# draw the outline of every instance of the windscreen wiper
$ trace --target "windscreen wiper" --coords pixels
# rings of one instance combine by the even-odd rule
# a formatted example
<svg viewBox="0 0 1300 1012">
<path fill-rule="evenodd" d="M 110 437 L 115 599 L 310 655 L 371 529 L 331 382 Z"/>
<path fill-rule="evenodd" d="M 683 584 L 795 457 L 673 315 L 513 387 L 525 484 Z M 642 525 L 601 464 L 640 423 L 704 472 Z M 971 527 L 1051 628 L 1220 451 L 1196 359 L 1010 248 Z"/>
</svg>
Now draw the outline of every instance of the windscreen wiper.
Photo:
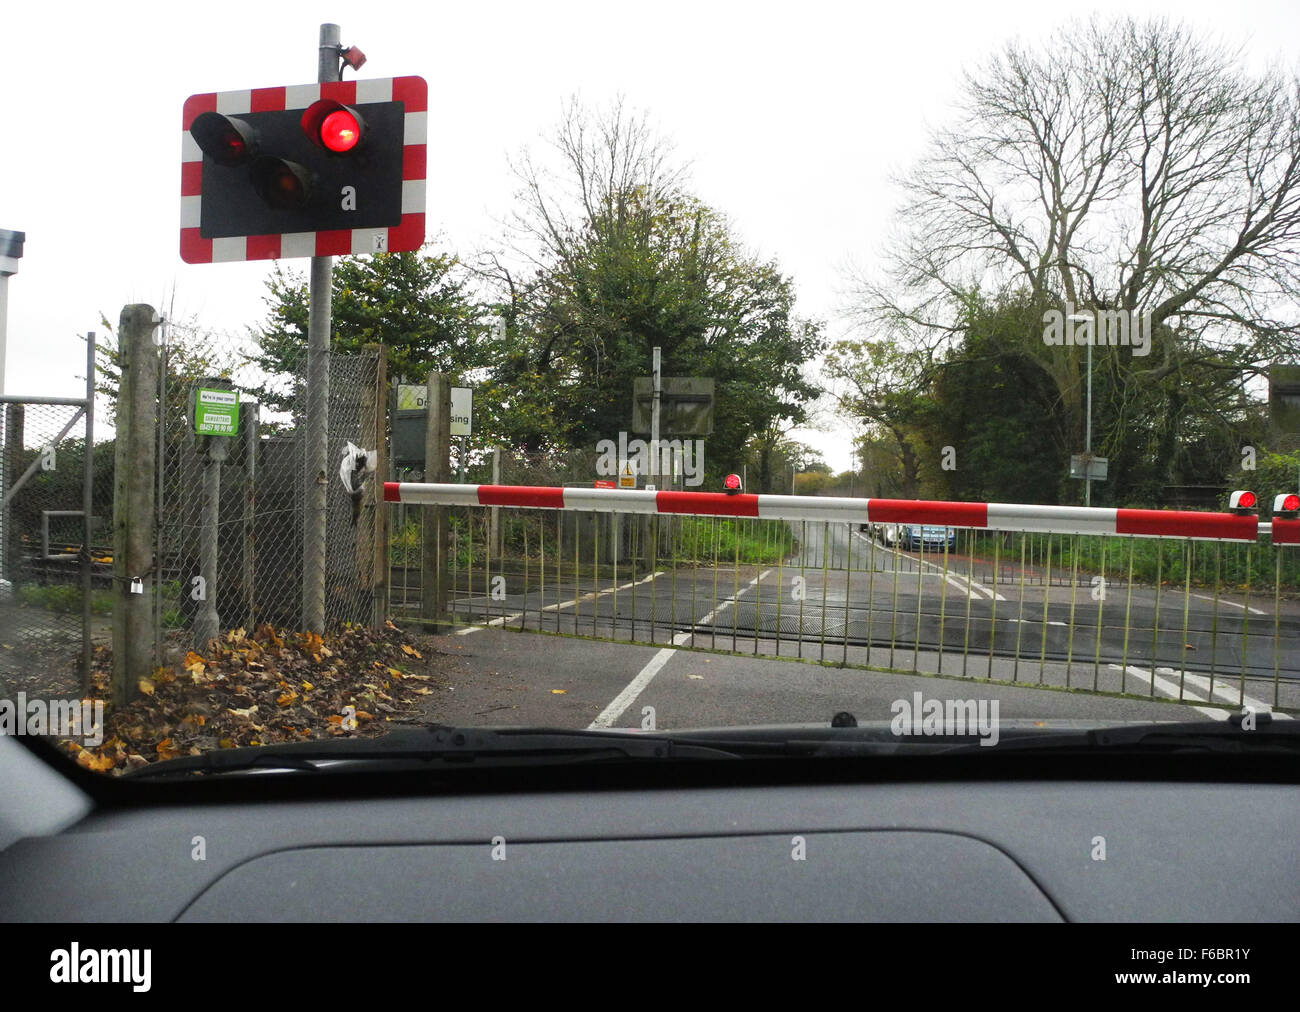
<svg viewBox="0 0 1300 1012">
<path fill-rule="evenodd" d="M 1244 728 L 1241 714 L 1233 714 L 1223 721 L 1210 720 L 1124 725 L 1078 731 L 1004 737 L 996 746 L 982 749 L 978 744 L 956 744 L 947 751 L 1004 753 L 1008 751 L 1047 752 L 1181 753 L 1212 752 L 1238 754 L 1272 754 L 1300 756 L 1300 720 L 1275 720 L 1270 713 L 1254 714 L 1254 726 Z"/>
<path fill-rule="evenodd" d="M 994 746 L 973 733 L 952 737 L 893 733 L 888 721 L 861 725 L 848 713 L 839 713 L 828 726 L 743 728 L 657 733 L 613 729 L 600 731 L 547 728 L 460 728 L 441 724 L 400 729 L 378 738 L 355 738 L 220 750 L 164 761 L 124 773 L 125 778 L 157 778 L 188 773 L 343 772 L 379 768 L 392 771 L 467 766 L 553 765 L 579 763 L 776 758 L 850 758 L 859 756 L 1032 753 L 1156 753 L 1205 752 L 1300 755 L 1300 721 L 1272 720 L 1268 713 L 1256 715 L 1254 729 L 1242 729 L 1239 714 L 1227 721 L 1148 723 L 1042 731 L 1006 726 Z"/>
<path fill-rule="evenodd" d="M 434 725 L 413 729 L 400 729 L 377 738 L 353 738 L 218 750 L 164 761 L 123 773 L 122 777 L 137 778 L 164 777 L 172 774 L 288 771 L 321 772 L 370 766 L 411 768 L 476 764 L 480 765 L 680 759 L 740 759 L 741 751 L 659 735 L 630 732 L 575 731 L 546 728 L 492 729 Z"/>
</svg>

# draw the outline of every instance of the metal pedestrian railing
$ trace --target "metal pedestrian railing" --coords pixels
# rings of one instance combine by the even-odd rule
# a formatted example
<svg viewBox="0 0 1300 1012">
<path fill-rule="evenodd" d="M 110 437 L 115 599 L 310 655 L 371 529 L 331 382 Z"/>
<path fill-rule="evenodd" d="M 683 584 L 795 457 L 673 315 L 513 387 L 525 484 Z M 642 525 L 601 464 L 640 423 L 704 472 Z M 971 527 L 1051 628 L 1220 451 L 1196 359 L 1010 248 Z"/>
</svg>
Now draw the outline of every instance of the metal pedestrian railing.
<svg viewBox="0 0 1300 1012">
<path fill-rule="evenodd" d="M 483 626 L 806 660 L 846 667 L 922 673 L 1197 704 L 1205 708 L 1300 709 L 1300 521 L 1285 515 L 1262 524 L 1254 514 L 595 489 L 388 483 L 384 496 L 407 511 L 407 531 L 435 506 L 448 510 L 444 620 L 469 629 Z M 429 567 L 418 551 L 395 552 L 391 583 L 396 613 L 419 614 Z M 898 533 L 906 525 L 930 532 L 907 543 Z"/>
</svg>

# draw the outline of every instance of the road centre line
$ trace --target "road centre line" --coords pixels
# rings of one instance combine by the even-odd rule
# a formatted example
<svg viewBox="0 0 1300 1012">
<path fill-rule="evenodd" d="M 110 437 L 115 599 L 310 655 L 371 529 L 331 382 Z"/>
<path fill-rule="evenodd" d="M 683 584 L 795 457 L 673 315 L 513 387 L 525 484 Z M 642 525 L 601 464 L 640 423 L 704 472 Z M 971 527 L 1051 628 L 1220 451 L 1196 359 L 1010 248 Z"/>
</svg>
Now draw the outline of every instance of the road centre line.
<svg viewBox="0 0 1300 1012">
<path fill-rule="evenodd" d="M 709 625 L 719 613 L 736 603 L 740 597 L 770 574 L 772 570 L 768 569 L 749 581 L 745 587 L 719 605 L 696 623 L 698 625 Z"/>
<path fill-rule="evenodd" d="M 1005 597 L 974 581 L 953 573 L 944 574 L 942 568 L 919 557 L 912 560 L 917 562 L 918 566 L 928 566 L 938 574 L 942 575 L 946 581 L 960 591 L 971 594 L 978 592 L 987 595 L 991 599 L 1006 601 Z M 874 548 L 896 555 L 901 559 L 912 559 L 911 556 L 903 555 L 896 550 L 883 544 L 878 545 L 871 539 L 858 531 L 851 532 L 866 541 Z"/>
<path fill-rule="evenodd" d="M 576 605 L 579 601 L 593 601 L 599 597 L 613 593 L 617 590 L 626 590 L 664 575 L 664 571 L 658 571 L 648 575 L 640 580 L 627 583 L 615 588 L 610 588 L 593 594 L 589 593 L 568 601 L 556 603 L 542 607 L 538 611 L 552 611 Z M 504 616 L 499 616 L 481 625 L 472 625 L 456 631 L 456 635 L 464 635 L 489 627 L 499 626 L 522 617 L 526 612 L 517 612 Z"/>
<path fill-rule="evenodd" d="M 662 648 L 654 656 L 588 727 L 588 731 L 610 727 L 635 700 L 659 671 L 676 652 L 675 648 Z"/>
<path fill-rule="evenodd" d="M 611 701 L 589 726 L 589 731 L 610 727 L 636 699 L 673 655 L 677 652 L 676 648 L 688 642 L 694 634 L 691 630 L 675 634 L 672 640 L 674 647 L 666 647 L 658 651 L 619 694 Z M 729 606 L 771 572 L 770 568 L 762 573 L 700 620 L 697 624 L 704 625 L 713 620 L 725 607 Z"/>
</svg>

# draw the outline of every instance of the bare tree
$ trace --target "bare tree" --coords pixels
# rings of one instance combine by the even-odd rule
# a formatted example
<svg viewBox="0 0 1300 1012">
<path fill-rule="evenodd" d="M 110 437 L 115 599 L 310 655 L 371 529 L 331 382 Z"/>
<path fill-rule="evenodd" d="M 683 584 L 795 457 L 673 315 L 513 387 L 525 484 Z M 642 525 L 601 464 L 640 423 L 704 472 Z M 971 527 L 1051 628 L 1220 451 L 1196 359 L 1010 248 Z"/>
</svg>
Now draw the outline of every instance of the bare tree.
<svg viewBox="0 0 1300 1012">
<path fill-rule="evenodd" d="M 647 113 L 629 110 L 621 96 L 597 114 L 586 108 L 574 97 L 565 104 L 558 125 L 548 139 L 548 156 L 539 159 L 526 149 L 510 165 L 520 185 L 508 226 L 513 254 L 533 276 L 523 281 L 497 260 L 491 273 L 510 291 L 513 300 L 546 305 L 548 283 L 557 276 L 557 264 L 565 277 L 580 274 L 593 237 L 605 242 L 623 240 L 633 233 L 647 243 L 655 230 L 650 226 L 657 212 L 679 200 L 687 166 L 674 160 L 673 145 L 652 128 Z M 546 364 L 556 341 L 580 338 L 571 332 L 572 321 L 557 318 L 551 332 L 551 346 L 542 349 L 542 364 Z M 596 338 L 590 352 L 598 357 L 605 352 Z"/>
<path fill-rule="evenodd" d="M 888 251 L 889 272 L 880 280 L 858 279 L 857 308 L 865 324 L 905 332 L 912 346 L 936 350 L 962 329 L 962 303 L 973 292 L 1025 290 L 1046 309 L 1066 303 L 1083 313 L 1122 311 L 1151 321 L 1152 355 L 1125 364 L 1122 398 L 1147 401 L 1158 384 L 1171 390 L 1192 368 L 1220 376 L 1210 390 L 1197 386 L 1209 412 L 1216 396 L 1236 397 L 1244 375 L 1263 373 L 1270 361 L 1300 353 L 1300 321 L 1294 313 L 1300 285 L 1300 81 L 1273 68 L 1257 75 L 1243 71 L 1238 51 L 1194 38 L 1187 28 L 1161 20 L 1094 21 L 1065 27 L 1040 49 L 1012 43 L 964 80 L 961 120 L 934 135 L 931 152 L 901 182 L 908 197 L 898 216 L 903 228 Z M 1081 381 L 1077 349 L 1045 344 L 1040 335 L 1026 335 L 1025 348 L 1054 379 L 1072 417 L 1080 415 Z"/>
<path fill-rule="evenodd" d="M 683 182 L 686 167 L 673 161 L 673 146 L 651 128 L 647 113 L 628 111 L 621 96 L 599 115 L 594 115 L 571 97 L 549 142 L 559 164 L 538 164 L 527 150 L 511 165 L 522 186 L 514 222 L 518 232 L 536 241 L 545 251 L 563 257 L 571 254 L 571 239 L 589 227 L 608 230 L 626 226 L 632 213 L 652 214 L 655 200 L 671 199 Z M 630 202 L 637 196 L 644 198 L 635 210 Z M 584 217 L 574 221 L 574 208 Z"/>
</svg>

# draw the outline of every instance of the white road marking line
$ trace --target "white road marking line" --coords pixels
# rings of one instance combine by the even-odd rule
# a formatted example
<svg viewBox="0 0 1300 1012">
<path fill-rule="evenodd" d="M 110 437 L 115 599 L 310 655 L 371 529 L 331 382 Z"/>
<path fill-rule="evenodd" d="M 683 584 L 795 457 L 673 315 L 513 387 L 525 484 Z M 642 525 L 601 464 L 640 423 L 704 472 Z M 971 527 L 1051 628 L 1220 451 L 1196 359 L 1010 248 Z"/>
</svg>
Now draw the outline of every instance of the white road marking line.
<svg viewBox="0 0 1300 1012">
<path fill-rule="evenodd" d="M 1178 684 L 1160 676 L 1160 672 L 1173 673 L 1171 668 L 1157 668 L 1155 674 L 1147 670 L 1129 664 L 1124 671 L 1149 685 L 1154 685 L 1155 690 L 1176 701 L 1179 697 Z M 1213 707 L 1193 705 L 1192 708 L 1214 719 L 1225 720 L 1231 711 Z M 1182 696 L 1183 701 L 1204 703 L 1209 701 L 1193 692 L 1187 691 L 1185 686 Z M 1121 665 L 1112 664 L 1107 667 L 1120 671 Z"/>
<path fill-rule="evenodd" d="M 568 601 L 556 603 L 542 607 L 539 611 L 552 611 L 575 605 L 580 601 L 592 601 L 599 597 L 612 593 L 616 590 L 626 590 L 664 575 L 664 571 L 657 571 L 637 581 L 633 581 L 622 585 L 616 588 L 609 588 L 594 594 L 588 594 Z M 474 625 L 456 631 L 456 635 L 465 635 L 487 627 L 499 626 L 522 617 L 525 612 L 518 612 L 505 616 L 500 616 L 487 622 L 483 625 Z"/>
<path fill-rule="evenodd" d="M 1146 669 L 1130 665 L 1124 670 L 1150 685 L 1154 682 L 1156 689 L 1172 699 L 1178 699 L 1178 682 L 1169 679 L 1178 677 L 1178 672 L 1168 667 L 1157 667 L 1154 674 Z M 1209 703 L 1209 676 L 1190 673 L 1185 673 L 1182 699 L 1202 703 Z M 1226 686 L 1216 685 L 1213 695 L 1237 707 L 1247 707 L 1256 712 L 1273 712 L 1270 704 L 1244 694 L 1240 697 Z M 1223 719 L 1237 711 L 1208 706 L 1194 706 L 1193 708 L 1215 719 Z M 1277 719 L 1293 719 L 1289 714 L 1273 713 Z M 1120 665 L 1110 664 L 1111 669 L 1120 671 Z"/>
<path fill-rule="evenodd" d="M 1216 676 L 1213 695 L 1235 706 L 1245 706 L 1256 712 L 1272 712 L 1270 704 L 1245 694 L 1240 695 L 1227 684 L 1229 680 L 1225 677 Z M 1186 683 L 1192 685 L 1201 693 L 1209 697 L 1210 678 L 1206 675 L 1187 673 L 1185 677 Z M 1278 713 L 1273 715 L 1280 719 L 1293 719 L 1287 714 Z M 1162 669 L 1169 671 L 1172 675 L 1173 669 Z"/>
<path fill-rule="evenodd" d="M 544 606 L 540 611 L 552 611 L 575 605 L 580 601 L 584 602 L 592 601 L 601 596 L 613 593 L 617 590 L 626 590 L 650 581 L 664 574 L 664 571 L 657 571 L 639 580 L 626 583 L 616 588 L 610 588 L 594 593 L 589 593 L 567 601 Z"/>
<path fill-rule="evenodd" d="M 1268 614 L 1266 612 L 1237 602 L 1220 597 L 1219 604 L 1225 605 L 1249 611 L 1251 614 L 1260 615 Z M 1191 594 L 1190 596 L 1206 601 L 1213 602 L 1214 597 L 1198 594 Z"/>
<path fill-rule="evenodd" d="M 748 581 L 747 585 L 732 596 L 724 601 L 695 624 L 699 625 L 709 625 L 719 613 L 736 603 L 740 597 L 770 574 L 771 570 L 767 569 L 757 577 Z"/>
<path fill-rule="evenodd" d="M 610 727 L 635 700 L 659 671 L 677 651 L 673 648 L 664 648 L 657 652 L 654 656 L 587 728 L 592 730 Z"/>
<path fill-rule="evenodd" d="M 928 566 L 958 590 L 975 596 L 986 595 L 991 599 L 1002 601 L 1008 600 L 1002 595 L 993 591 L 979 583 L 966 577 L 951 573 L 943 575 L 943 568 L 918 556 L 915 560 L 911 555 L 903 555 L 895 549 L 883 544 L 877 545 L 874 541 L 854 530 L 853 533 L 881 551 L 896 555 L 901 559 L 916 561 L 919 566 Z"/>
<path fill-rule="evenodd" d="M 611 702 L 589 726 L 590 730 L 610 727 L 635 700 L 676 651 L 676 647 L 681 646 L 693 638 L 693 631 L 685 631 L 675 634 L 672 640 L 674 646 L 661 649 Z M 760 574 L 697 623 L 703 625 L 711 621 L 722 609 L 735 603 L 737 599 L 771 573 L 770 568 Z"/>
</svg>

